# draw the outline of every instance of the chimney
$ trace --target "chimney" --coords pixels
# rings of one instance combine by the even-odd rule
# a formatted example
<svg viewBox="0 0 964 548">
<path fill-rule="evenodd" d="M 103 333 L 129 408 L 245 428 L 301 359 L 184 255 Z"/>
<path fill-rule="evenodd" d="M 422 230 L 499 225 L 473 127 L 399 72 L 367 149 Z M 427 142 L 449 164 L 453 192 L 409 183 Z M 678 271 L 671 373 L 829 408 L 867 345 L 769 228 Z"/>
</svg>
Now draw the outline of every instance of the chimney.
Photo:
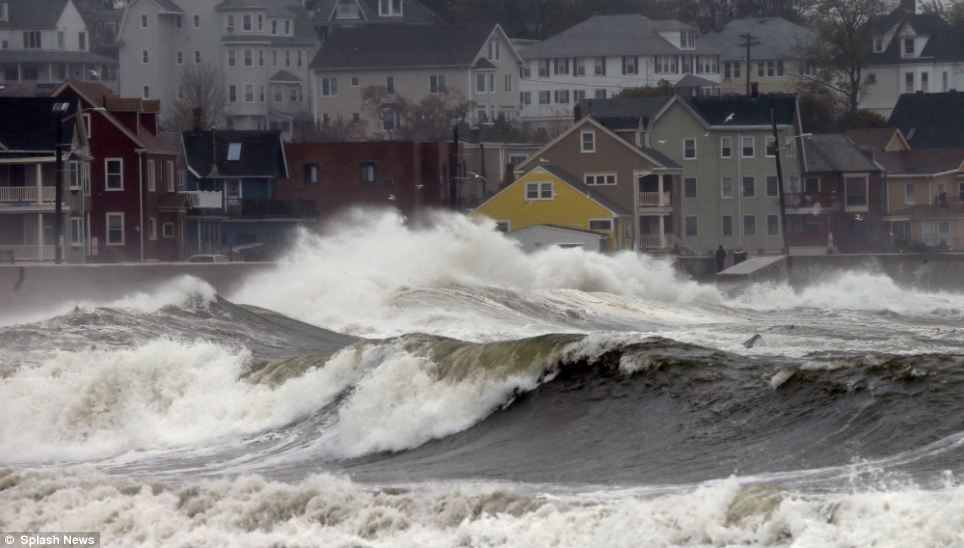
<svg viewBox="0 0 964 548">
<path fill-rule="evenodd" d="M 203 130 L 202 125 L 202 116 L 203 112 L 201 108 L 197 107 L 192 110 L 193 118 L 193 129 L 195 132 L 199 132 Z"/>
<path fill-rule="evenodd" d="M 917 4 L 916 0 L 900 0 L 900 8 L 904 11 L 909 13 L 916 14 L 917 12 Z"/>
</svg>

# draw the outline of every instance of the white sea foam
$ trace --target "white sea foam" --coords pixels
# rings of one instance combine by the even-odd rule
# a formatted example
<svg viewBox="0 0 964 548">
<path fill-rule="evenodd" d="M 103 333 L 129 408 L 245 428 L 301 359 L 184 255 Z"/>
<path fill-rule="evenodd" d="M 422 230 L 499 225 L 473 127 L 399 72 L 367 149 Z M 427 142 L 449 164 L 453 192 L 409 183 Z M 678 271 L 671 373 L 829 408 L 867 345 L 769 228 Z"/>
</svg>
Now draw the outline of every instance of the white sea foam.
<svg viewBox="0 0 964 548">
<path fill-rule="evenodd" d="M 114 456 L 127 451 L 195 446 L 279 427 L 324 406 L 354 381 L 359 362 L 352 348 L 335 355 L 323 368 L 316 368 L 276 386 L 250 383 L 240 377 L 251 357 L 247 351 L 229 349 L 204 341 L 188 342 L 159 339 L 130 349 L 94 350 L 60 352 L 36 366 L 22 368 L 0 380 L 0 401 L 4 401 L 4 412 L 0 414 L 0 462 L 9 463 L 100 458 Z"/>
<path fill-rule="evenodd" d="M 964 487 L 949 481 L 946 486 L 924 489 L 911 484 L 894 486 L 884 491 L 868 489 L 836 494 L 807 494 L 758 485 L 742 485 L 737 478 L 663 494 L 596 497 L 540 494 L 510 486 L 468 483 L 417 486 L 410 489 L 365 487 L 333 475 L 314 475 L 293 484 L 273 482 L 252 476 L 168 486 L 109 477 L 88 470 L 46 469 L 0 474 L 0 525 L 7 530 L 100 530 L 104 546 L 263 546 L 267 545 L 405 547 L 489 546 L 494 547 L 780 546 L 956 546 L 964 542 Z"/>
</svg>

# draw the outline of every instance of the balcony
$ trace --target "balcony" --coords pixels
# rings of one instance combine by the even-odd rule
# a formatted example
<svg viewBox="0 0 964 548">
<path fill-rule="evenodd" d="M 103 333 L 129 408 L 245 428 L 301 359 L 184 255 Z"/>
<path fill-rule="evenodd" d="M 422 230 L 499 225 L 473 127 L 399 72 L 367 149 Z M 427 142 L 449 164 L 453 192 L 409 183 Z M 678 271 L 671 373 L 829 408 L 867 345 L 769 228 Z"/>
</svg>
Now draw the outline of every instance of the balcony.
<svg viewBox="0 0 964 548">
<path fill-rule="evenodd" d="M 56 188 L 45 186 L 41 187 L 33 186 L 0 186 L 0 203 L 30 204 L 45 203 L 53 203 L 56 197 Z"/>
<path fill-rule="evenodd" d="M 189 191 L 183 193 L 188 196 L 192 209 L 223 209 L 222 191 Z"/>
<path fill-rule="evenodd" d="M 669 192 L 639 192 L 639 207 L 671 207 L 671 196 Z"/>
<path fill-rule="evenodd" d="M 639 250 L 666 250 L 673 249 L 679 242 L 678 238 L 673 234 L 641 234 L 639 238 Z"/>
<path fill-rule="evenodd" d="M 14 262 L 54 261 L 55 257 L 55 246 L 51 245 L 46 245 L 42 246 L 36 245 L 5 245 L 0 247 L 0 263 L 4 262 L 11 256 Z"/>
<path fill-rule="evenodd" d="M 839 194 L 833 193 L 786 193 L 784 196 L 786 209 L 788 213 L 815 213 L 819 204 L 820 211 L 825 212 L 840 211 L 841 199 Z"/>
<path fill-rule="evenodd" d="M 229 216 L 239 218 L 314 218 L 318 216 L 316 205 L 312 200 L 284 200 L 262 199 L 246 199 L 228 198 L 227 203 L 227 211 Z"/>
</svg>

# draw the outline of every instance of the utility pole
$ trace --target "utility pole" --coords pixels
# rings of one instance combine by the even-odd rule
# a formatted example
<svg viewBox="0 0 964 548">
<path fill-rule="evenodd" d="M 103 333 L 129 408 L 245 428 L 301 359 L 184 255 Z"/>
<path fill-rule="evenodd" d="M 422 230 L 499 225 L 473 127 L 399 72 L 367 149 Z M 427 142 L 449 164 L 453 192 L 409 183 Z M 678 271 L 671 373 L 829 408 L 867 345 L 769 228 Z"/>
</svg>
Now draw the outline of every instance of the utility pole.
<svg viewBox="0 0 964 548">
<path fill-rule="evenodd" d="M 778 183 L 778 193 L 781 224 L 781 228 L 783 239 L 783 247 L 789 258 L 789 248 L 787 243 L 786 220 L 784 189 L 780 154 L 781 150 L 778 134 L 775 114 L 775 110 L 771 108 L 770 113 L 773 137 L 773 153 L 775 158 Z"/>
<path fill-rule="evenodd" d="M 62 264 L 63 252 L 62 246 L 63 234 L 62 204 L 63 198 L 63 164 L 61 143 L 62 141 L 64 116 L 62 109 L 57 109 L 55 118 L 54 139 L 56 166 L 55 175 L 55 264 Z M 43 258 L 43 253 L 41 249 L 41 261 Z"/>
<path fill-rule="evenodd" d="M 746 48 L 746 96 L 751 97 L 751 48 L 762 43 L 757 38 L 757 37 L 748 32 L 743 34 L 739 35 L 742 40 L 740 45 Z"/>
<path fill-rule="evenodd" d="M 459 152 L 459 130 L 457 122 L 453 127 L 453 144 L 454 148 L 452 154 L 452 164 L 450 168 L 451 175 L 450 182 L 450 195 L 451 209 L 458 211 L 457 181 L 460 175 L 459 162 L 460 155 Z"/>
</svg>

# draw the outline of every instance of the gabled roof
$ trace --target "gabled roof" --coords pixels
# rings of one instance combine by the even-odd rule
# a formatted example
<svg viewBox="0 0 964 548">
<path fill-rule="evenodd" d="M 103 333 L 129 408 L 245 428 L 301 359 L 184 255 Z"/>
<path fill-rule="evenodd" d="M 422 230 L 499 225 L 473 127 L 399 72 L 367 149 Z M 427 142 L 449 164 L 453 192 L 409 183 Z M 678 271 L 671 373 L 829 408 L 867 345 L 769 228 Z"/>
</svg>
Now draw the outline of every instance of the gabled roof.
<svg viewBox="0 0 964 548">
<path fill-rule="evenodd" d="M 652 21 L 639 14 L 624 14 L 622 15 L 596 15 L 539 43 L 526 47 L 523 54 L 526 59 L 569 57 L 615 56 L 628 55 L 653 54 L 708 53 L 716 53 L 715 49 L 708 48 L 701 39 L 697 39 L 695 49 L 680 50 L 659 33 L 683 30 L 697 31 L 694 27 L 678 21 Z"/>
<path fill-rule="evenodd" d="M 964 147 L 956 148 L 942 148 L 918 149 L 895 152 L 875 152 L 875 160 L 887 170 L 889 176 L 902 175 L 933 175 L 945 173 L 952 173 L 960 170 L 964 161 Z"/>
<path fill-rule="evenodd" d="M 706 46 L 714 48 L 719 51 L 723 60 L 744 60 L 747 51 L 742 44 L 741 34 L 751 33 L 760 43 L 752 48 L 752 58 L 765 60 L 802 58 L 802 49 L 810 45 L 815 39 L 815 33 L 807 28 L 778 17 L 758 17 L 732 20 L 725 25 L 722 30 L 705 35 L 701 39 Z"/>
<path fill-rule="evenodd" d="M 955 92 L 902 94 L 899 98 L 888 122 L 888 126 L 900 129 L 908 142 L 913 148 L 964 147 L 964 90 Z"/>
<path fill-rule="evenodd" d="M 182 133 L 182 146 L 188 169 L 198 178 L 207 178 L 211 172 L 212 158 L 216 155 L 219 178 L 237 178 L 248 177 L 284 179 L 288 177 L 286 164 L 280 131 L 263 131 L 217 130 L 212 136 L 212 131 L 195 132 L 191 131 Z M 240 155 L 237 161 L 228 161 L 228 154 L 232 144 L 240 144 Z"/>
<path fill-rule="evenodd" d="M 758 97 L 748 97 L 741 95 L 727 95 L 716 97 L 690 97 L 676 96 L 663 107 L 657 118 L 675 102 L 679 102 L 699 119 L 705 126 L 758 127 L 771 126 L 771 111 L 774 111 L 777 125 L 793 125 L 796 119 L 796 95 L 772 94 L 765 94 Z"/>
<path fill-rule="evenodd" d="M 378 0 L 356 0 L 362 15 L 363 24 L 395 23 L 418 24 L 437 24 L 442 22 L 441 18 L 433 11 L 418 0 L 404 0 L 403 16 L 380 16 L 378 8 Z M 318 0 L 310 7 L 314 12 L 313 20 L 316 26 L 327 26 L 333 24 L 357 24 L 358 20 L 334 20 L 336 7 L 340 0 Z"/>
<path fill-rule="evenodd" d="M 671 97 L 640 97 L 636 98 L 588 99 L 579 102 L 578 109 L 581 115 L 590 116 L 610 129 L 637 129 L 644 121 L 651 122 L 666 104 L 670 101 Z"/>
<path fill-rule="evenodd" d="M 961 220 L 964 216 L 960 213 L 941 206 L 926 204 L 918 204 L 885 216 L 885 220 L 899 217 L 914 221 L 947 220 Z"/>
<path fill-rule="evenodd" d="M 265 11 L 269 17 L 292 19 L 293 23 L 292 36 L 272 35 L 268 33 L 236 33 L 222 38 L 224 42 L 242 43 L 265 42 L 274 45 L 313 45 L 319 42 L 318 38 L 312 25 L 310 15 L 303 5 L 297 0 L 226 0 L 214 8 L 220 11 L 251 10 Z"/>
<path fill-rule="evenodd" d="M 55 28 L 69 0 L 5 0 L 8 5 L 9 21 L 0 21 L 0 30 L 13 29 L 50 29 Z"/>
<path fill-rule="evenodd" d="M 163 13 L 182 14 L 183 10 L 172 0 L 152 0 L 160 7 Z"/>
<path fill-rule="evenodd" d="M 285 70 L 281 70 L 273 75 L 270 79 L 269 82 L 286 83 L 298 83 L 302 82 L 302 79 L 295 75 Z"/>
<path fill-rule="evenodd" d="M 720 87 L 720 84 L 692 74 L 687 74 L 672 86 L 676 88 L 693 87 Z"/>
<path fill-rule="evenodd" d="M 881 36 L 890 30 L 896 29 L 893 37 L 882 52 L 873 52 L 871 43 L 866 43 L 868 53 L 867 60 L 870 65 L 896 64 L 903 63 L 945 61 L 964 61 L 964 33 L 954 27 L 935 14 L 917 13 L 910 12 L 899 7 L 890 13 L 871 20 L 868 24 L 868 40 L 872 40 L 872 36 Z M 897 39 L 900 32 L 909 25 L 918 36 L 927 36 L 928 40 L 917 59 L 906 59 L 901 57 L 901 41 Z"/>
<path fill-rule="evenodd" d="M 523 167 L 539 160 L 541 156 L 561 141 L 571 134 L 582 129 L 588 124 L 601 131 L 621 145 L 626 147 L 633 152 L 653 164 L 656 169 L 677 170 L 682 169 L 680 165 L 664 154 L 652 148 L 642 148 L 622 138 L 612 130 L 606 127 L 593 118 L 588 116 L 583 118 L 545 145 L 538 151 L 532 154 L 529 159 L 519 167 Z"/>
<path fill-rule="evenodd" d="M 854 172 L 867 172 L 880 171 L 880 167 L 860 150 L 857 145 L 842 134 L 824 134 L 822 135 L 813 135 L 802 140 L 806 149 L 805 160 L 805 171 L 810 173 L 823 172 L 837 172 L 841 173 Z"/>
<path fill-rule="evenodd" d="M 875 150 L 885 151 L 898 145 L 901 149 L 909 149 L 910 147 L 899 128 L 865 128 L 863 129 L 853 129 L 845 131 L 845 136 L 859 146 L 868 146 Z"/>
<path fill-rule="evenodd" d="M 334 33 L 312 61 L 311 69 L 355 69 L 421 67 L 466 67 L 471 66 L 492 32 L 502 32 L 498 25 L 484 24 L 450 25 L 425 25 L 381 24 L 382 25 L 340 29 Z M 515 55 L 515 50 L 503 54 Z"/>
<path fill-rule="evenodd" d="M 526 172 L 504 188 L 484 202 L 476 209 L 480 209 L 488 203 L 494 200 L 509 189 L 522 181 L 531 174 L 538 172 L 545 172 L 552 175 L 562 182 L 570 186 L 575 190 L 604 208 L 608 210 L 615 216 L 630 216 L 630 213 L 613 201 L 585 184 L 558 166 L 540 164 Z"/>
<path fill-rule="evenodd" d="M 72 98 L 64 99 L 41 97 L 0 97 L 0 151 L 23 152 L 53 152 L 55 148 L 55 124 L 56 116 L 52 110 L 56 103 L 68 102 L 70 106 L 64 114 L 65 120 L 77 112 L 78 101 Z M 63 139 L 66 144 L 75 130 L 76 117 L 63 121 Z"/>
</svg>

